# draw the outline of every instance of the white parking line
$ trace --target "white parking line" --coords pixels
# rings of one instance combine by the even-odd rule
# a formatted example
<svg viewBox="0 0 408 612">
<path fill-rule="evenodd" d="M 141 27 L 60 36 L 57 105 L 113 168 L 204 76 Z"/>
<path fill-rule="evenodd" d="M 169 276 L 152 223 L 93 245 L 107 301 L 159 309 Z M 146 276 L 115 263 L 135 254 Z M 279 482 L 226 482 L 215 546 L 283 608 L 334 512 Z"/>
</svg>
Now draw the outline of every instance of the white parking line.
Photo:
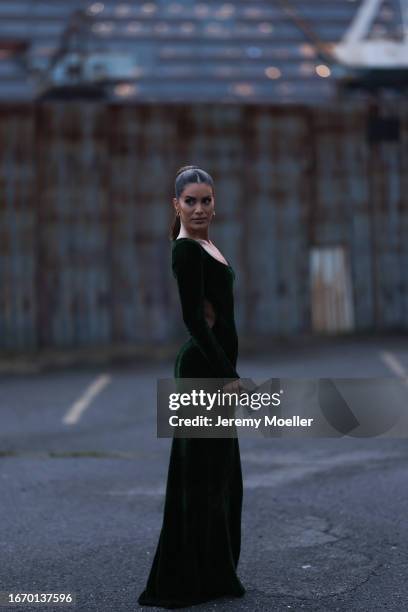
<svg viewBox="0 0 408 612">
<path fill-rule="evenodd" d="M 71 425 L 76 424 L 86 409 L 90 404 L 97 394 L 101 392 L 107 384 L 111 383 L 111 376 L 108 374 L 104 374 L 100 376 L 92 383 L 88 387 L 82 395 L 69 409 L 63 418 L 63 423 Z"/>
<path fill-rule="evenodd" d="M 397 357 L 388 351 L 380 351 L 380 356 L 381 358 L 393 373 L 402 378 L 408 378 L 408 373 L 407 371 Z"/>
</svg>

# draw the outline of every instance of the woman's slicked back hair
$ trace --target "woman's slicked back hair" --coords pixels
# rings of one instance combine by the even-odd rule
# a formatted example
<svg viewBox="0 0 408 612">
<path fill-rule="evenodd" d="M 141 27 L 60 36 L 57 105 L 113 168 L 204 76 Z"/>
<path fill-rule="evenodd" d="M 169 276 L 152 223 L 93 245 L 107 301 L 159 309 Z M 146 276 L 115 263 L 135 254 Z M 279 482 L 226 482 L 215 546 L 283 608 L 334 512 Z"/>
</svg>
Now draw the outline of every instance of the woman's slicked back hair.
<svg viewBox="0 0 408 612">
<path fill-rule="evenodd" d="M 176 198 L 179 198 L 188 183 L 205 183 L 211 186 L 213 193 L 215 191 L 213 178 L 209 174 L 197 166 L 193 165 L 182 166 L 177 172 L 175 179 L 175 194 Z M 179 233 L 181 224 L 179 215 L 175 214 L 175 217 L 172 223 L 170 234 L 170 239 L 175 240 Z"/>
</svg>

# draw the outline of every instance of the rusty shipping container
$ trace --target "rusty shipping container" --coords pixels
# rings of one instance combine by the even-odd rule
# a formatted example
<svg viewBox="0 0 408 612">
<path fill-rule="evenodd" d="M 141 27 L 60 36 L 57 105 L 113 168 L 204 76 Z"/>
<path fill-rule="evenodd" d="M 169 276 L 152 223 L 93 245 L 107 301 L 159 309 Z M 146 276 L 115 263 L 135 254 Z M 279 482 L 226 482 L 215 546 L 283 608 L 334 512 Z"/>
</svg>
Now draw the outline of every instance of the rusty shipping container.
<svg viewBox="0 0 408 612">
<path fill-rule="evenodd" d="M 124 105 L 71 102 L 5 106 L 0 108 L 0 347 L 4 351 L 124 344 L 156 344 L 170 341 L 183 332 L 174 281 L 171 274 L 168 230 L 173 214 L 172 203 L 174 174 L 179 166 L 193 162 L 208 170 L 216 181 L 216 214 L 211 237 L 236 268 L 236 317 L 240 338 L 288 336 L 300 333 L 408 330 L 408 104 L 393 106 L 345 102 L 331 108 L 284 107 L 267 105 L 157 104 Z"/>
</svg>

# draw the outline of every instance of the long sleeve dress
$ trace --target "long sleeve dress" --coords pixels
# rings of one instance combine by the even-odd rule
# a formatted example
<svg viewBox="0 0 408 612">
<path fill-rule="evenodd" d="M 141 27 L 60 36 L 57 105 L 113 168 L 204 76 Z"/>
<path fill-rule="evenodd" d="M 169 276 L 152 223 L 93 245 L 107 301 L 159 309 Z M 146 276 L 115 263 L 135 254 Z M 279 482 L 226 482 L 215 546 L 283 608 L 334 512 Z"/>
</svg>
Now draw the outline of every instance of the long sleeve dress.
<svg viewBox="0 0 408 612">
<path fill-rule="evenodd" d="M 185 607 L 225 596 L 242 596 L 246 592 L 236 573 L 240 553 L 243 486 L 238 438 L 174 438 L 172 442 L 167 481 L 162 528 L 146 587 L 139 597 L 138 604 L 168 608 Z M 172 269 L 178 285 L 183 320 L 191 336 L 180 349 L 175 360 L 174 373 L 176 378 L 210 378 L 237 379 L 236 363 L 238 352 L 238 341 L 234 318 L 233 283 L 236 277 L 233 268 L 210 255 L 199 242 L 190 238 L 179 238 L 172 242 Z M 210 329 L 204 315 L 204 297 L 211 301 L 216 314 L 215 325 Z"/>
</svg>

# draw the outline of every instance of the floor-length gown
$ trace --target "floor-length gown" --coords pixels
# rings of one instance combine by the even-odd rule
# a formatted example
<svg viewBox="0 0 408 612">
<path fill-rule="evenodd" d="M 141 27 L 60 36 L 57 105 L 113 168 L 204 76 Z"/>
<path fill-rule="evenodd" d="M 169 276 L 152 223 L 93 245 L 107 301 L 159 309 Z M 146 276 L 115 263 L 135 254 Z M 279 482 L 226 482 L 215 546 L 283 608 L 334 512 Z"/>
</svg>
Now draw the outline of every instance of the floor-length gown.
<svg viewBox="0 0 408 612">
<path fill-rule="evenodd" d="M 172 442 L 167 481 L 162 528 L 145 590 L 139 595 L 138 604 L 170 608 L 184 607 L 224 596 L 241 596 L 246 592 L 236 573 L 240 553 L 241 537 L 241 515 L 243 488 L 238 438 L 174 438 Z M 178 285 L 183 318 L 191 337 L 180 349 L 176 358 L 174 372 L 176 378 L 213 378 L 234 379 L 239 378 L 236 368 L 238 345 L 234 316 L 233 283 L 236 277 L 233 269 L 208 253 L 198 241 L 190 238 L 179 238 L 172 242 L 172 269 Z M 204 298 L 212 303 L 216 316 L 214 327 L 209 327 L 204 316 Z"/>
</svg>

